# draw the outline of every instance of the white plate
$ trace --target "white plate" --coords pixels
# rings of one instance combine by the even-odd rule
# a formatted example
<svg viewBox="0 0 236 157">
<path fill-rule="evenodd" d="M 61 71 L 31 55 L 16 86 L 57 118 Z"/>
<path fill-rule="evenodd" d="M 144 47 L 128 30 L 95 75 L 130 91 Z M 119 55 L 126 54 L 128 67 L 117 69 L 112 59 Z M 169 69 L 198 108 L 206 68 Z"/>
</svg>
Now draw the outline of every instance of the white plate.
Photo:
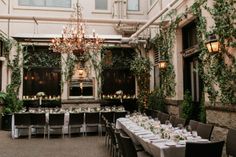
<svg viewBox="0 0 236 157">
<path fill-rule="evenodd" d="M 176 146 L 176 143 L 174 142 L 169 142 L 164 145 L 168 146 Z"/>
</svg>

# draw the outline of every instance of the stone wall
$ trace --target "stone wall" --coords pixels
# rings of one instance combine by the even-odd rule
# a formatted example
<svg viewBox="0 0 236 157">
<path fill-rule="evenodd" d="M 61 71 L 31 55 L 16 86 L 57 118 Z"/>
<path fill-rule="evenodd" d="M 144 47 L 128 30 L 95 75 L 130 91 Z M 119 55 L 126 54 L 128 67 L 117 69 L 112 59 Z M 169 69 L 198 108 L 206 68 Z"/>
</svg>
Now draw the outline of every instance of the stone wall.
<svg viewBox="0 0 236 157">
<path fill-rule="evenodd" d="M 167 112 L 171 115 L 173 115 L 179 117 L 180 115 L 180 108 L 179 108 L 181 101 L 179 100 L 166 100 L 165 102 L 167 106 Z"/>
<path fill-rule="evenodd" d="M 212 137 L 216 140 L 222 140 L 226 139 L 226 136 L 228 132 L 228 128 L 235 128 L 236 130 L 236 108 L 233 106 L 206 106 L 207 123 L 210 123 L 215 125 L 214 129 L 213 130 Z"/>
</svg>

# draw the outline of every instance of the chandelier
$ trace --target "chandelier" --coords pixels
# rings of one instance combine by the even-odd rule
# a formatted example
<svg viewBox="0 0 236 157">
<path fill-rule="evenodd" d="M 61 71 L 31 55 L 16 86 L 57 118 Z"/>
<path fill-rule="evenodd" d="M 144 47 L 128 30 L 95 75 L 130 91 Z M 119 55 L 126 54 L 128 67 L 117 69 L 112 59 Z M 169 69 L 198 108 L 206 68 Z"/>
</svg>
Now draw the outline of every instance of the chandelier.
<svg viewBox="0 0 236 157">
<path fill-rule="evenodd" d="M 82 18 L 82 9 L 78 2 L 76 4 L 75 11 L 71 16 L 71 23 L 65 26 L 63 26 L 62 35 L 61 37 L 52 39 L 52 43 L 50 46 L 50 50 L 53 50 L 53 52 L 66 53 L 76 53 L 80 55 L 84 54 L 84 52 L 95 51 L 93 52 L 97 51 L 101 48 L 103 41 L 103 39 L 99 38 L 94 29 L 93 30 L 92 35 L 87 35 L 85 34 L 86 30 L 86 25 L 83 19 Z"/>
</svg>

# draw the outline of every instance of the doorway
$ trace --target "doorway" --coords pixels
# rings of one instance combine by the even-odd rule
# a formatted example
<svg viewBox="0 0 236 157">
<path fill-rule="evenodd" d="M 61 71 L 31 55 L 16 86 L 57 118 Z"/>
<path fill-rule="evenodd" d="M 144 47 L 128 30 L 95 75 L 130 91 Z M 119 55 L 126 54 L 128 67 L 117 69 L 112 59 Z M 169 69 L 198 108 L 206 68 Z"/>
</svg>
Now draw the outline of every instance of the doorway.
<svg viewBox="0 0 236 157">
<path fill-rule="evenodd" d="M 197 19 L 196 19 L 191 22 L 182 28 L 183 46 L 183 73 L 184 85 L 183 90 L 184 88 L 184 93 L 188 90 L 190 93 L 192 97 L 192 101 L 194 105 L 193 112 L 194 113 L 191 118 L 192 119 L 199 120 L 200 105 L 202 97 L 203 89 L 203 82 L 198 71 L 200 62 L 199 57 L 200 52 L 199 54 L 197 39 L 197 26 L 196 28 Z"/>
</svg>

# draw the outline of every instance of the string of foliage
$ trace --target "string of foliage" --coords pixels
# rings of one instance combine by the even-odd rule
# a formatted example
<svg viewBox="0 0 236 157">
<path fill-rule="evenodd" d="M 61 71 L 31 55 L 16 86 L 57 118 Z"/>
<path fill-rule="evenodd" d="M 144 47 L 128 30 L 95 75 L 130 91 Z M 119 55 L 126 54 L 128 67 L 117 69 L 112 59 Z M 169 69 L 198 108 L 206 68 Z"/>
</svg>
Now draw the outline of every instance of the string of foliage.
<svg viewBox="0 0 236 157">
<path fill-rule="evenodd" d="M 17 112 L 22 109 L 23 104 L 21 100 L 18 99 L 18 94 L 19 88 L 21 84 L 21 72 L 22 64 L 20 64 L 20 54 L 22 50 L 20 45 L 13 40 L 6 38 L 0 33 L 0 39 L 3 43 L 3 54 L 6 58 L 7 60 L 8 66 L 11 70 L 11 83 L 7 86 L 6 93 L 4 92 L 0 92 L 5 95 L 3 101 L 4 106 L 3 109 L 3 113 L 6 114 L 10 114 L 16 112 Z M 10 53 L 13 46 L 16 46 L 16 53 L 11 59 L 10 57 Z"/>
<path fill-rule="evenodd" d="M 202 78 L 204 82 L 205 89 L 208 94 L 209 99 L 212 104 L 215 104 L 218 98 L 221 103 L 226 104 L 236 104 L 236 99 L 235 95 L 236 93 L 236 58 L 230 53 L 230 49 L 235 48 L 236 46 L 235 37 L 236 39 L 236 28 L 234 23 L 236 16 L 236 11 L 234 7 L 234 0 L 225 1 L 219 0 L 214 0 L 212 9 L 206 6 L 206 0 L 199 0 L 190 8 L 190 12 L 199 18 L 198 19 L 197 27 L 198 33 L 198 41 L 201 52 L 199 58 L 201 62 L 199 71 Z M 206 39 L 212 34 L 217 36 L 220 43 L 220 51 L 214 54 L 210 54 L 207 50 L 205 46 Z M 202 10 L 203 8 L 209 12 L 213 19 L 215 24 L 212 26 L 210 31 L 206 31 L 206 19 L 202 15 Z"/>
<path fill-rule="evenodd" d="M 134 74 L 137 80 L 138 90 L 139 88 L 138 95 L 138 101 L 137 99 L 139 106 L 139 110 L 141 110 L 141 111 L 147 106 L 147 102 L 149 94 L 149 86 L 150 76 L 151 64 L 148 58 L 144 57 L 146 58 L 140 56 L 136 56 L 131 62 L 130 67 L 130 69 Z"/>
<path fill-rule="evenodd" d="M 22 47 L 17 42 L 16 47 L 17 45 L 16 54 L 15 53 L 14 57 L 12 60 L 8 60 L 8 66 L 11 70 L 11 79 L 10 88 L 16 89 L 14 90 L 18 93 L 20 85 L 21 85 L 21 79 L 22 77 L 21 72 L 22 64 L 20 64 L 20 54 L 22 51 Z"/>
<path fill-rule="evenodd" d="M 211 103 L 214 104 L 219 100 L 222 104 L 236 104 L 236 98 L 235 96 L 236 92 L 236 58 L 230 52 L 236 45 L 235 38 L 236 40 L 236 27 L 234 23 L 236 16 L 236 10 L 234 7 L 234 0 L 225 1 L 219 0 L 213 0 L 214 4 L 212 8 L 207 7 L 207 0 L 198 0 L 193 3 L 193 5 L 185 10 L 187 11 L 177 16 L 173 21 L 172 19 L 170 25 L 172 28 L 161 27 L 157 35 L 152 42 L 156 51 L 161 53 L 160 54 L 161 59 L 171 60 L 173 54 L 167 54 L 164 52 L 171 52 L 175 30 L 177 26 L 181 19 L 185 17 L 189 14 L 191 14 L 197 17 L 197 39 L 200 52 L 199 57 L 199 66 L 197 70 L 201 77 L 204 82 L 204 90 L 208 93 L 208 97 Z M 217 36 L 220 43 L 220 52 L 215 54 L 210 54 L 207 50 L 205 44 L 210 34 L 214 34 Z M 204 9 L 209 12 L 213 19 L 215 23 L 211 28 L 211 31 L 207 31 L 206 26 L 206 18 L 203 16 L 202 11 Z M 164 88 L 170 89 L 170 93 L 174 88 L 170 88 L 169 84 L 170 80 L 165 80 L 165 78 L 171 78 L 172 81 L 174 77 L 166 77 L 172 73 L 162 74 L 164 78 L 163 83 Z M 173 71 L 173 66 L 169 61 L 168 66 L 166 71 Z M 166 51 L 169 47 L 171 51 Z M 171 87 L 175 87 L 173 85 L 172 83 Z M 170 46 L 167 45 L 171 42 Z M 166 91 L 165 94 L 169 94 Z M 167 84 L 167 87 L 164 85 Z M 170 96 L 174 94 L 172 93 Z"/>
<path fill-rule="evenodd" d="M 170 25 L 167 26 L 163 23 L 161 24 L 155 37 L 150 41 L 154 50 L 155 51 L 159 53 L 159 60 L 163 60 L 167 61 L 167 65 L 166 69 L 160 71 L 161 83 L 161 89 L 159 90 L 163 91 L 163 97 L 172 96 L 176 95 L 175 94 L 175 84 L 176 86 L 175 80 L 175 76 L 174 67 L 172 62 L 173 54 L 172 56 L 173 50 L 173 42 L 175 38 L 175 31 L 181 18 L 177 16 L 175 20 L 174 20 L 172 16 L 173 16 L 174 12 L 169 13 L 166 18 L 168 17 L 172 20 L 171 21 Z"/>
<path fill-rule="evenodd" d="M 77 58 L 72 54 L 68 54 L 67 58 L 65 62 L 66 65 L 64 70 L 63 73 L 64 77 L 66 81 L 70 81 L 74 73 L 75 65 L 76 61 L 77 63 Z"/>
<path fill-rule="evenodd" d="M 9 53 L 12 47 L 12 41 L 4 36 L 4 35 L 0 33 L 0 41 L 2 41 L 3 45 L 2 44 L 3 48 L 3 55 L 8 58 L 9 57 Z"/>
<path fill-rule="evenodd" d="M 208 66 L 211 68 L 206 68 L 205 76 L 206 75 L 210 77 L 215 81 L 220 89 L 217 96 L 219 96 L 221 102 L 225 104 L 236 104 L 236 59 L 234 55 L 229 52 L 231 48 L 236 48 L 236 25 L 235 27 L 236 11 L 235 6 L 233 0 L 224 1 L 220 0 L 214 0 L 213 8 L 206 8 L 211 15 L 215 23 L 211 30 L 208 34 L 215 34 L 218 38 L 219 43 L 220 41 L 220 49 L 219 53 L 214 54 L 211 56 L 211 62 L 208 61 Z M 216 91 L 216 87 L 214 90 Z"/>
<path fill-rule="evenodd" d="M 23 53 L 24 55 L 24 68 L 29 70 L 33 68 L 57 68 L 61 67 L 61 59 L 60 54 L 52 53 L 49 52 L 46 46 L 44 49 L 42 48 L 37 49 L 33 46 L 31 49 L 33 50 L 29 50 L 29 46 L 25 46 Z"/>
</svg>

